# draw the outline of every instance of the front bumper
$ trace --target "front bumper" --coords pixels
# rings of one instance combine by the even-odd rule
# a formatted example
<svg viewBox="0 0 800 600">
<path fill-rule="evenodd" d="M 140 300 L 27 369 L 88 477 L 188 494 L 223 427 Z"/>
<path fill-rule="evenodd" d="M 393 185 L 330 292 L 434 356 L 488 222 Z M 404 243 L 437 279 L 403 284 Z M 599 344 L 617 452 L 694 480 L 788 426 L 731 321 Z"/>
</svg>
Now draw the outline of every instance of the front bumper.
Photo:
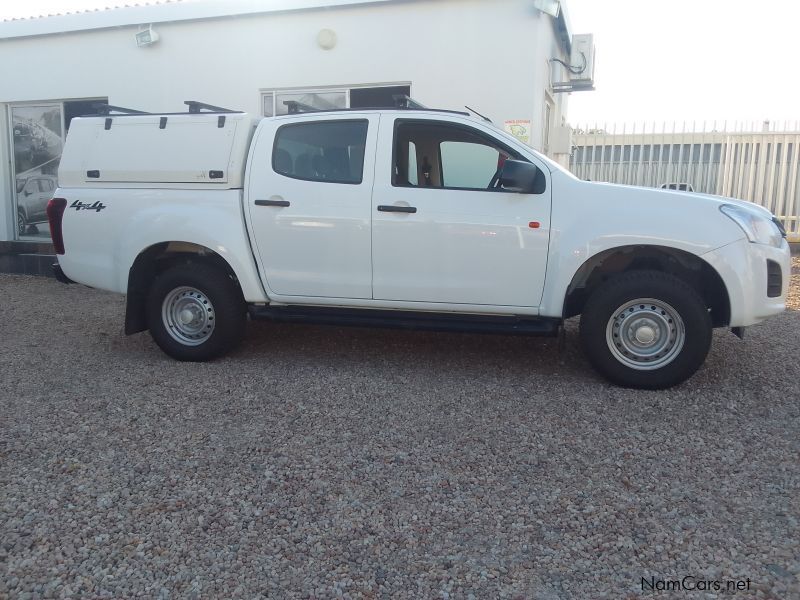
<svg viewBox="0 0 800 600">
<path fill-rule="evenodd" d="M 730 327 L 734 328 L 754 325 L 785 310 L 791 274 L 791 255 L 788 243 L 784 239 L 781 248 L 747 242 L 746 238 L 707 253 L 702 256 L 720 275 L 728 291 L 731 311 Z M 774 297 L 769 297 L 768 292 L 770 281 L 774 282 L 774 271 L 771 279 L 768 267 L 768 260 L 780 266 L 781 276 L 780 294 Z"/>
</svg>

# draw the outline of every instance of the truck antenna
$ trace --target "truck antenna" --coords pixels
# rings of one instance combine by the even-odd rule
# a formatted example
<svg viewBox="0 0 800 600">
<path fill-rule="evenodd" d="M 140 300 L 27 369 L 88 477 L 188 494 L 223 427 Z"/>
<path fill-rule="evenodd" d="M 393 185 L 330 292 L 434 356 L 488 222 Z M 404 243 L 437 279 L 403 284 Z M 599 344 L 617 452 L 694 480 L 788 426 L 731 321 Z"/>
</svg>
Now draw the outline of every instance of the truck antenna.
<svg viewBox="0 0 800 600">
<path fill-rule="evenodd" d="M 464 105 L 466 109 L 480 117 L 486 121 L 490 123 L 492 123 L 491 119 L 490 119 L 484 115 L 473 109 L 468 106 Z"/>
</svg>

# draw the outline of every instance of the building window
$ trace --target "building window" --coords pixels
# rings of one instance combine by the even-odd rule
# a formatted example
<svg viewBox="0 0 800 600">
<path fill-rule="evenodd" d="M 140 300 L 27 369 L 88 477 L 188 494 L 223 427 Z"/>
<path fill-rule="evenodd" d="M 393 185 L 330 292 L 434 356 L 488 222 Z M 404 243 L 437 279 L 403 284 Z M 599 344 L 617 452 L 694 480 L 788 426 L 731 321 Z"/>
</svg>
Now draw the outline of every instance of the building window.
<svg viewBox="0 0 800 600">
<path fill-rule="evenodd" d="M 550 138 L 551 126 L 553 107 L 552 101 L 546 96 L 544 103 L 543 127 L 542 136 L 542 149 L 545 154 L 549 154 Z"/>
<path fill-rule="evenodd" d="M 349 108 L 392 108 L 396 106 L 394 96 L 410 96 L 410 85 L 403 85 L 401 86 L 392 86 L 370 87 L 353 88 L 349 90 L 349 95 L 350 101 Z"/>
<path fill-rule="evenodd" d="M 270 117 L 274 116 L 275 112 L 274 101 L 274 93 L 269 92 L 267 93 L 262 93 L 262 115 L 266 117 Z"/>
<path fill-rule="evenodd" d="M 262 115 L 268 117 L 289 114 L 290 103 L 296 102 L 300 109 L 331 110 L 353 108 L 391 108 L 395 106 L 394 95 L 410 96 L 410 85 L 393 85 L 391 86 L 358 86 L 343 88 L 284 90 L 262 91 Z"/>
<path fill-rule="evenodd" d="M 297 179 L 329 183 L 360 184 L 362 180 L 368 120 L 354 120 L 350 121 L 329 121 L 283 125 L 277 132 L 272 161 L 273 170 L 278 174 Z"/>
<path fill-rule="evenodd" d="M 300 113 L 307 109 L 320 110 L 334 110 L 347 108 L 347 94 L 345 90 L 336 90 L 334 91 L 315 92 L 279 93 L 275 93 L 275 115 L 284 115 L 289 113 L 290 103 L 296 103 L 301 108 Z"/>
</svg>

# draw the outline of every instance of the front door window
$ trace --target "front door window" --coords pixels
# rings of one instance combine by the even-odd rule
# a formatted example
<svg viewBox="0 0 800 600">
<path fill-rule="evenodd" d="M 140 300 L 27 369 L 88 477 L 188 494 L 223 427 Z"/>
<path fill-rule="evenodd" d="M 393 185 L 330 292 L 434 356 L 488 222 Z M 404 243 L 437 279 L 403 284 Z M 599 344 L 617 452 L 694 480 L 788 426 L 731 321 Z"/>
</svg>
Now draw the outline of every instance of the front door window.
<svg viewBox="0 0 800 600">
<path fill-rule="evenodd" d="M 408 121 L 398 124 L 395 139 L 393 186 L 409 186 L 461 190 L 488 191 L 502 191 L 498 183 L 499 176 L 506 159 L 525 160 L 521 155 L 471 128 L 436 122 L 431 123 Z"/>
<path fill-rule="evenodd" d="M 498 162 L 502 155 L 493 147 L 480 143 L 456 141 L 444 141 L 439 144 L 441 161 L 442 181 L 444 187 L 470 189 L 487 189 L 493 178 L 498 168 Z"/>
</svg>

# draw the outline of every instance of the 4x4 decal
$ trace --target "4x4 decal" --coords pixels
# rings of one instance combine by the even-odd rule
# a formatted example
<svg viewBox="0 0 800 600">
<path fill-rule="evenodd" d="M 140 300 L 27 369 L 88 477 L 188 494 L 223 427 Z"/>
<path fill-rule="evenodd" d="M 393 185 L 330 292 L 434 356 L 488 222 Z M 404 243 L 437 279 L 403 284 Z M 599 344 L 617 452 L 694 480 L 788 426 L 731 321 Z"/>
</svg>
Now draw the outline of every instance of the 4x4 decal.
<svg viewBox="0 0 800 600">
<path fill-rule="evenodd" d="M 70 208 L 74 208 L 76 211 L 85 210 L 94 210 L 98 212 L 106 208 L 106 206 L 101 201 L 96 201 L 92 204 L 84 203 L 76 199 L 70 206 Z"/>
</svg>

